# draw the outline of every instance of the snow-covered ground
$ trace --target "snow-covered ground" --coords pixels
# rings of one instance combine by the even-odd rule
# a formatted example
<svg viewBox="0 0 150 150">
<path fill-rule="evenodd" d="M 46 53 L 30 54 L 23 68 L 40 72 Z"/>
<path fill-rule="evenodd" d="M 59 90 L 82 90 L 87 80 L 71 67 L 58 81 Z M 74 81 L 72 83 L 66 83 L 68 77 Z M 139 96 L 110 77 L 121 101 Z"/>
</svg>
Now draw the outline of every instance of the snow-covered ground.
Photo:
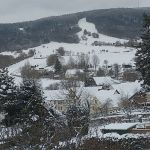
<svg viewBox="0 0 150 150">
<path fill-rule="evenodd" d="M 17 58 L 19 55 L 20 54 L 16 52 L 4 51 L 6 52 L 1 52 L 0 55 L 7 55 L 5 56 L 9 55 L 15 57 L 13 58 Z"/>
<path fill-rule="evenodd" d="M 7 57 L 7 55 L 11 56 L 15 58 L 16 58 L 22 53 L 15 51 L 4 51 L 6 52 L 1 52 L 0 55 L 6 55 Z M 26 49 L 28 50 L 22 50 L 23 53 L 28 54 L 28 53 L 30 49 Z"/>
</svg>

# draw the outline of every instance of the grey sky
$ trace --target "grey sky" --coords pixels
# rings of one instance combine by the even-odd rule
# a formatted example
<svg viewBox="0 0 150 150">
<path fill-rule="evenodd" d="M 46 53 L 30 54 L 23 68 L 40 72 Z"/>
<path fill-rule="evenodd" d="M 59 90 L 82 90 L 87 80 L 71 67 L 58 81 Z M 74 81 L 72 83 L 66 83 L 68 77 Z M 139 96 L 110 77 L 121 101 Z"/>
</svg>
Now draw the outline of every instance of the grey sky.
<svg viewBox="0 0 150 150">
<path fill-rule="evenodd" d="M 74 12 L 96 9 L 107 8 L 127 7 L 137 7 L 138 5 L 138 0 L 0 0 L 0 23 L 13 22 L 17 22 L 29 20 L 34 20 L 40 18 L 49 16 L 58 15 Z M 139 0 L 140 2 L 140 6 L 143 7 L 150 7 L 150 0 Z"/>
</svg>

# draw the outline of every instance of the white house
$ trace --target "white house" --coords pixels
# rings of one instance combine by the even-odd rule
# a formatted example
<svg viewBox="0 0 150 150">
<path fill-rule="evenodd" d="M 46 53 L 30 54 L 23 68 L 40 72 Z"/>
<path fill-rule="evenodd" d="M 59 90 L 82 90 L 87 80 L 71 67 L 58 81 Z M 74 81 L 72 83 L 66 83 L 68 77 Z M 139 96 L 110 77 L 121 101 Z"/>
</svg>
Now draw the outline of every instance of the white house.
<svg viewBox="0 0 150 150">
<path fill-rule="evenodd" d="M 78 74 L 83 74 L 85 72 L 81 69 L 68 69 L 66 72 L 65 77 L 68 78 L 73 78 L 77 77 Z"/>
</svg>

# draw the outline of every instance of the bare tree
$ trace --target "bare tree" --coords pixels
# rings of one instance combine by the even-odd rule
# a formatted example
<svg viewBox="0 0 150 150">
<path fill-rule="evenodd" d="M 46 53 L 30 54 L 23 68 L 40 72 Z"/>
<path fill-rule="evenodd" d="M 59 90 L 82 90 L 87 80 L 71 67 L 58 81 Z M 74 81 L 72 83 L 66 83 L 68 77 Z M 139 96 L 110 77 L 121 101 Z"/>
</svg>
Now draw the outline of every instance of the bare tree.
<svg viewBox="0 0 150 150">
<path fill-rule="evenodd" d="M 108 60 L 104 60 L 105 70 L 105 74 L 108 74 Z"/>
<path fill-rule="evenodd" d="M 55 51 L 58 51 L 56 52 L 62 56 L 66 55 L 65 54 L 65 52 L 64 47 L 60 47 Z"/>
<path fill-rule="evenodd" d="M 70 78 L 72 79 L 65 80 L 61 82 L 61 86 L 62 90 L 61 91 L 61 95 L 64 95 L 66 100 L 67 100 L 69 106 L 70 105 L 81 106 L 84 102 L 88 103 L 87 102 L 89 98 L 89 95 L 85 92 L 84 88 L 81 82 L 76 79 Z"/>
<path fill-rule="evenodd" d="M 120 101 L 118 105 L 119 105 L 120 109 L 121 107 L 123 111 L 126 115 L 127 113 L 127 117 L 129 120 L 130 122 L 131 116 L 131 115 L 133 107 L 132 99 L 130 99 L 128 94 L 123 94 L 123 93 L 122 91 Z"/>
<path fill-rule="evenodd" d="M 62 81 L 62 85 L 63 89 L 62 90 L 62 94 L 65 95 L 65 98 L 68 103 L 68 108 L 66 114 L 66 116 L 67 120 L 71 135 L 77 136 L 75 137 L 78 139 L 82 138 L 81 137 L 81 135 L 86 134 L 88 133 L 89 121 L 89 117 L 90 109 L 89 100 L 90 96 L 85 92 L 83 88 L 84 88 L 78 80 L 75 80 L 71 79 L 67 81 Z"/>
<path fill-rule="evenodd" d="M 41 75 L 38 71 L 31 67 L 30 63 L 28 61 L 21 69 L 21 76 L 27 78 L 39 79 Z"/>
<path fill-rule="evenodd" d="M 109 111 L 112 105 L 112 100 L 111 99 L 107 99 L 106 101 L 102 106 L 102 114 L 106 116 L 107 115 L 109 114 Z"/>
<path fill-rule="evenodd" d="M 123 72 L 123 77 L 122 77 L 124 81 L 134 82 L 139 79 L 139 75 L 138 72 L 134 71 L 136 70 L 131 69 L 129 70 L 127 70 Z"/>
<path fill-rule="evenodd" d="M 85 64 L 85 59 L 84 61 L 85 55 L 86 54 L 80 54 L 78 57 L 78 67 L 82 69 L 84 68 Z"/>
<path fill-rule="evenodd" d="M 53 55 L 48 56 L 47 60 L 45 61 L 47 61 L 47 65 L 50 66 L 54 65 L 56 62 L 57 58 L 58 58 L 56 54 L 51 54 Z"/>
<path fill-rule="evenodd" d="M 117 64 L 112 65 L 114 66 L 114 70 L 115 78 L 118 79 L 119 75 L 119 65 Z"/>
<path fill-rule="evenodd" d="M 88 54 L 86 54 L 84 58 L 85 62 L 85 67 L 88 67 L 90 63 L 90 58 Z"/>
<path fill-rule="evenodd" d="M 71 56 L 70 55 L 68 62 L 68 67 L 72 69 L 73 68 L 74 68 L 76 64 L 75 59 Z"/>
<path fill-rule="evenodd" d="M 98 64 L 99 66 L 100 61 L 97 55 L 93 55 L 92 58 L 92 62 L 95 69 L 95 71 L 96 71 Z"/>
<path fill-rule="evenodd" d="M 90 59 L 88 54 L 82 54 L 78 56 L 78 67 L 83 69 L 88 68 L 89 64 L 89 61 Z"/>
</svg>

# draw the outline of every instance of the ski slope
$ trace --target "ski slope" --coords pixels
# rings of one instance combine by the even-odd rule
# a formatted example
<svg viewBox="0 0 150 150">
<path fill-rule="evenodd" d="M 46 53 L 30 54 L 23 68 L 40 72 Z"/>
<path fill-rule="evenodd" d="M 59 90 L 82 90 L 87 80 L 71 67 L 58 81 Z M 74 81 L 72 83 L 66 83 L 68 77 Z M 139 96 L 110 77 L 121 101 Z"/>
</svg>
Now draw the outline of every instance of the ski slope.
<svg viewBox="0 0 150 150">
<path fill-rule="evenodd" d="M 84 30 L 88 30 L 86 31 L 93 33 L 97 33 L 99 36 L 99 38 L 93 38 L 90 36 L 86 36 L 87 40 L 88 41 L 81 40 L 80 43 L 87 44 L 87 45 L 91 45 L 95 40 L 99 41 L 104 42 L 114 43 L 118 41 L 122 43 L 127 42 L 127 40 L 123 39 L 121 39 L 113 37 L 108 36 L 101 34 L 97 31 L 96 26 L 92 23 L 86 21 L 86 18 L 82 18 L 84 19 L 80 19 L 78 23 L 78 26 L 82 29 L 78 34 L 79 38 L 81 39 L 81 38 L 84 34 Z"/>
</svg>

